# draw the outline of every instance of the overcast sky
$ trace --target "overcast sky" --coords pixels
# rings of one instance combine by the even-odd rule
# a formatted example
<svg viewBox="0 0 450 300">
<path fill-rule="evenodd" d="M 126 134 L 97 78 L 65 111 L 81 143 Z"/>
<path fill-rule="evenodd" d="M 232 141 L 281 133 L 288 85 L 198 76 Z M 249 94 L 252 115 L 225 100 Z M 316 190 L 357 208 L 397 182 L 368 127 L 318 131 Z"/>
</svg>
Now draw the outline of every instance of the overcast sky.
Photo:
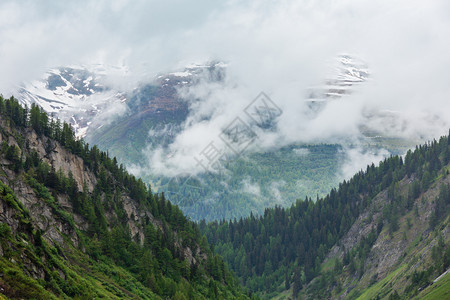
<svg viewBox="0 0 450 300">
<path fill-rule="evenodd" d="M 435 135 L 445 133 L 450 120 L 450 1 L 442 0 L 425 1 L 421 0 L 370 0 L 216 1 L 208 0 L 186 1 L 149 1 L 145 0 L 95 1 L 71 1 L 1 0 L 0 5 L 0 93 L 6 94 L 21 82 L 38 78 L 51 67 L 75 64 L 90 64 L 101 63 L 129 67 L 134 79 L 141 81 L 158 73 L 179 68 L 189 63 L 218 59 L 228 62 L 227 86 L 218 87 L 204 86 L 187 92 L 203 96 L 206 100 L 200 108 L 204 111 L 215 109 L 212 115 L 226 114 L 232 119 L 261 91 L 265 91 L 284 110 L 276 136 L 268 136 L 263 140 L 269 145 L 278 141 L 310 141 L 318 137 L 327 138 L 356 131 L 363 112 L 369 108 L 397 111 L 405 120 L 405 128 L 396 128 L 403 134 L 430 132 Z M 300 101 L 308 87 L 322 83 L 326 78 L 334 58 L 341 53 L 352 53 L 367 62 L 372 72 L 371 81 L 344 102 L 331 105 L 312 124 L 299 120 L 303 107 Z M 171 161 L 176 165 L 197 153 L 216 137 L 229 120 L 225 118 L 213 118 L 210 123 L 187 128 L 175 143 L 173 149 L 188 149 Z M 163 153 L 152 153 L 153 159 L 162 159 Z M 204 140 L 204 144 L 198 142 L 200 136 Z"/>
<path fill-rule="evenodd" d="M 358 53 L 365 58 L 378 73 L 389 67 L 391 72 L 394 64 L 400 70 L 392 73 L 396 80 L 422 68 L 424 79 L 429 77 L 428 72 L 440 71 L 444 75 L 449 63 L 450 3 L 444 0 L 422 1 L 319 0 L 287 1 L 214 1 L 210 0 L 176 1 L 121 0 L 117 1 L 1 0 L 0 5 L 0 64 L 3 70 L 1 77 L 1 88 L 6 88 L 8 83 L 15 83 L 19 80 L 31 78 L 51 67 L 70 64 L 89 63 L 127 64 L 134 69 L 139 69 L 144 64 L 148 72 L 157 72 L 190 62 L 217 58 L 232 62 L 237 73 L 247 73 L 252 81 L 262 81 L 277 82 L 275 76 L 285 80 L 314 82 L 314 76 L 321 71 L 320 67 L 326 60 L 340 52 Z"/>
</svg>

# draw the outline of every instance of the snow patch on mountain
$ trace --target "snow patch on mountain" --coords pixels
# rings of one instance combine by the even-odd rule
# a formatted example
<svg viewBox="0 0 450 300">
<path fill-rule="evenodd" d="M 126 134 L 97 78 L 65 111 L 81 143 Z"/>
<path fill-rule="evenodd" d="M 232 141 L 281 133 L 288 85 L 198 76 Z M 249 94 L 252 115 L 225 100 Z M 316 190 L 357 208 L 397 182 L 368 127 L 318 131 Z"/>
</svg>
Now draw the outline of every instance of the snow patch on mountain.
<svg viewBox="0 0 450 300">
<path fill-rule="evenodd" d="M 125 94 L 103 83 L 105 76 L 113 71 L 118 72 L 124 72 L 125 70 L 119 68 L 115 69 L 100 65 L 95 65 L 90 67 L 78 66 L 62 67 L 49 70 L 41 79 L 26 83 L 18 88 L 18 99 L 25 105 L 29 107 L 33 104 L 38 105 L 51 115 L 59 118 L 71 124 L 75 130 L 76 136 L 80 138 L 84 137 L 93 119 L 103 112 L 110 106 L 118 102 L 122 102 L 126 100 Z"/>
<path fill-rule="evenodd" d="M 367 63 L 353 55 L 346 54 L 342 54 L 338 56 L 330 73 L 324 84 L 310 88 L 307 93 L 307 102 L 316 103 L 326 102 L 331 100 L 335 100 L 339 99 L 345 95 L 351 94 L 357 85 L 367 81 L 370 77 L 370 72 Z"/>
<path fill-rule="evenodd" d="M 114 116 L 120 115 L 127 111 L 126 102 L 131 97 L 149 84 L 169 89 L 193 85 L 204 79 L 211 80 L 221 80 L 224 76 L 225 63 L 215 61 L 205 64 L 190 64 L 182 70 L 157 76 L 147 84 L 142 84 L 129 88 L 127 92 L 122 90 L 116 83 L 122 81 L 126 81 L 131 74 L 127 66 L 113 66 L 98 64 L 87 66 L 80 66 L 76 65 L 52 69 L 45 73 L 41 79 L 22 84 L 17 90 L 18 100 L 29 107 L 33 104 L 38 105 L 51 115 L 72 124 L 78 138 L 84 138 L 90 129 L 98 129 L 106 123 L 111 122 Z M 115 84 L 110 78 L 115 78 Z"/>
</svg>

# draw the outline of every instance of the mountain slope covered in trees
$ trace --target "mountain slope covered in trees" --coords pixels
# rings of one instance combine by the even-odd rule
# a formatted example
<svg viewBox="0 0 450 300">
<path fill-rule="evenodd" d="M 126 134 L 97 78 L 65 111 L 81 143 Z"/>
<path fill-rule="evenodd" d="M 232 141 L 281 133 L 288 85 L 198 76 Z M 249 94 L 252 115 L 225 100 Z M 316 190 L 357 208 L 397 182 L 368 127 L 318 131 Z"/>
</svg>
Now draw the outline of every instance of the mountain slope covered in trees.
<svg viewBox="0 0 450 300">
<path fill-rule="evenodd" d="M 237 274 L 244 285 L 264 298 L 298 296 L 309 298 L 369 298 L 425 296 L 423 290 L 431 280 L 448 269 L 450 257 L 449 241 L 450 169 L 450 145 L 448 136 L 408 151 L 405 157 L 394 156 L 381 162 L 377 167 L 373 164 L 332 190 L 326 197 L 314 201 L 308 197 L 286 209 L 278 207 L 266 209 L 263 216 L 252 216 L 244 219 L 200 224 L 201 229 L 229 265 Z M 448 274 L 443 289 L 448 298 L 450 288 Z"/>
<path fill-rule="evenodd" d="M 14 98 L 6 99 L 0 98 L 0 180 L 0 297 L 45 299 L 58 298 L 102 298 L 107 299 L 122 298 L 145 299 L 170 298 L 174 299 L 231 298 L 247 299 L 226 267 L 222 258 L 211 251 L 205 238 L 202 238 L 197 225 L 188 219 L 162 195 L 155 194 L 142 181 L 129 174 L 115 159 L 80 140 L 76 140 L 73 130 L 68 124 L 53 120 L 40 108 L 34 105 L 29 110 L 20 106 Z"/>
<path fill-rule="evenodd" d="M 379 167 L 372 164 L 322 198 L 299 200 L 289 208 L 267 208 L 263 215 L 236 220 L 195 224 L 161 194 L 156 194 L 140 180 L 131 175 L 107 153 L 76 139 L 70 125 L 52 119 L 38 107 L 22 108 L 16 100 L 0 98 L 0 200 L 0 295 L 10 298 L 170 298 L 175 299 L 230 298 L 245 299 L 249 296 L 241 290 L 240 284 L 263 298 L 354 299 L 444 298 L 449 296 L 450 287 L 449 268 L 450 146 L 448 136 L 416 148 L 403 157 L 395 156 L 380 162 Z M 227 264 L 237 274 L 238 282 L 228 269 Z M 214 247 L 210 249 L 207 239 Z"/>
</svg>

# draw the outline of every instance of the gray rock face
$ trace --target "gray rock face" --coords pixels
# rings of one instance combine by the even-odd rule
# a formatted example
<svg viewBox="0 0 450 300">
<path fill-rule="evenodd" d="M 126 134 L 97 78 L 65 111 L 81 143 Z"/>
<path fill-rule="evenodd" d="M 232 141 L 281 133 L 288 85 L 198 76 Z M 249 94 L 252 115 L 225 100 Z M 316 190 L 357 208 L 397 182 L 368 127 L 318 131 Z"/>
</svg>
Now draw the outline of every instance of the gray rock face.
<svg viewBox="0 0 450 300">
<path fill-rule="evenodd" d="M 343 286 L 346 290 L 340 295 L 340 299 L 346 298 L 355 286 L 363 290 L 374 281 L 380 281 L 396 270 L 400 272 L 412 272 L 418 269 L 423 269 L 424 264 L 428 267 L 427 257 L 429 258 L 433 247 L 437 242 L 437 236 L 429 228 L 429 221 L 435 204 L 433 200 L 439 195 L 439 183 L 415 199 L 414 204 L 417 208 L 417 215 L 413 212 L 399 218 L 399 229 L 391 233 L 386 223 L 371 249 L 364 263 L 363 273 L 360 278 L 353 278 L 356 274 L 350 274 L 345 280 Z M 383 210 L 389 202 L 388 194 L 385 189 L 373 199 L 370 207 L 361 214 L 349 230 L 329 252 L 325 260 L 329 260 L 337 258 L 342 259 L 345 253 L 358 246 L 363 237 L 367 237 L 372 229 L 377 230 L 378 221 L 382 218 Z M 404 178 L 399 186 L 403 194 L 407 190 L 408 184 L 418 178 Z M 450 231 L 448 226 L 439 231 L 444 240 L 448 239 Z M 448 175 L 440 184 L 450 184 L 450 179 Z M 404 289 L 403 282 L 396 283 L 398 289 Z M 408 277 L 403 274 L 404 278 Z"/>
<path fill-rule="evenodd" d="M 67 177 L 71 171 L 74 178 L 77 183 L 79 191 L 83 190 L 85 184 L 89 192 L 92 192 L 97 182 L 95 175 L 86 167 L 85 167 L 82 159 L 62 148 L 60 144 L 45 137 L 38 137 L 33 130 L 27 130 L 26 139 L 31 142 L 29 144 L 30 150 L 35 150 L 41 158 L 56 170 L 62 170 Z"/>
</svg>

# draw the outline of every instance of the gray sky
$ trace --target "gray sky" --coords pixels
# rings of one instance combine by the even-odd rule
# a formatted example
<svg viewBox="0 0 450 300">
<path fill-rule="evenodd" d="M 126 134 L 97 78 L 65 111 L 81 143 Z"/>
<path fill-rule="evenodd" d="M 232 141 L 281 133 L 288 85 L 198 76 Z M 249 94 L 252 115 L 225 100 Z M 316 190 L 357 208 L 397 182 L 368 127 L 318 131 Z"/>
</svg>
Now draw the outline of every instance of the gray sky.
<svg viewBox="0 0 450 300">
<path fill-rule="evenodd" d="M 167 1 L 142 1 L 138 0 L 128 1 L 57 1 L 44 1 L 22 0 L 16 1 L 2 0 L 0 4 L 0 64 L 3 70 L 8 70 L 8 75 L 2 73 L 0 87 L 3 90 L 21 81 L 36 78 L 49 68 L 62 65 L 100 63 L 115 65 L 125 64 L 139 71 L 145 63 L 147 72 L 158 72 L 164 69 L 171 69 L 180 59 L 183 45 L 189 32 L 203 26 L 216 10 L 222 10 L 222 1 L 196 1 L 194 5 L 188 1 L 171 0 Z"/>
<path fill-rule="evenodd" d="M 422 1 L 317 0 L 287 1 L 215 1 L 207 0 L 185 1 L 150 1 L 138 0 L 100 1 L 64 1 L 2 0 L 0 4 L 0 64 L 9 75 L 2 74 L 0 87 L 4 89 L 11 83 L 36 76 L 51 67 L 70 64 L 91 63 L 126 64 L 139 72 L 145 62 L 146 72 L 155 73 L 194 61 L 219 58 L 233 63 L 232 67 L 240 77 L 262 85 L 268 81 L 278 85 L 278 80 L 313 82 L 320 77 L 321 66 L 331 57 L 341 52 L 359 53 L 378 72 L 395 64 L 404 75 L 413 70 L 422 69 L 426 72 L 439 63 L 444 70 L 449 62 L 449 52 L 450 4 L 446 0 Z M 397 76 L 398 72 L 385 72 Z"/>
<path fill-rule="evenodd" d="M 206 84 L 185 92 L 192 96 L 201 96 L 206 100 L 196 105 L 199 111 L 209 113 L 213 118 L 207 123 L 200 123 L 186 129 L 174 143 L 173 149 L 184 149 L 185 153 L 173 156 L 172 163 L 176 166 L 197 154 L 212 140 L 216 139 L 222 128 L 236 116 L 261 91 L 265 91 L 284 110 L 277 133 L 261 138 L 263 147 L 295 141 L 332 140 L 356 131 L 365 111 L 376 109 L 396 111 L 406 125 L 393 128 L 383 128 L 384 124 L 373 124 L 384 130 L 398 131 L 398 135 L 413 136 L 417 133 L 433 136 L 445 133 L 450 122 L 450 1 L 440 0 L 427 1 L 409 0 L 348 0 L 214 1 L 208 0 L 186 1 L 150 1 L 138 0 L 102 1 L 50 1 L 2 0 L 0 4 L 0 92 L 6 95 L 15 86 L 21 82 L 39 78 L 48 68 L 64 65 L 102 63 L 112 65 L 125 65 L 130 68 L 133 80 L 142 81 L 157 73 L 180 68 L 188 63 L 219 59 L 229 62 L 227 83 L 219 87 Z M 344 52 L 354 54 L 368 63 L 372 73 L 371 81 L 346 100 L 331 105 L 313 122 L 302 121 L 304 91 L 310 86 L 320 84 L 327 78 L 330 64 L 336 55 Z M 167 169 L 163 153 L 152 153 L 152 161 L 161 163 L 158 169 Z M 199 115 L 195 113 L 189 117 L 193 120 L 200 119 Z"/>
</svg>

